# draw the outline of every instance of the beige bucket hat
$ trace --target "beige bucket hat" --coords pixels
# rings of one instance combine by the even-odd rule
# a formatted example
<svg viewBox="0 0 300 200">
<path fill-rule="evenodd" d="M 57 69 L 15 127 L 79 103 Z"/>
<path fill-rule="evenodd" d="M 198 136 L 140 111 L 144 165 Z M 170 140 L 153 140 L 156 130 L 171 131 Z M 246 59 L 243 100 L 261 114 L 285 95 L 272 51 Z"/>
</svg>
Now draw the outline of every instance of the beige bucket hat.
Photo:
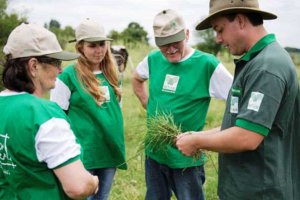
<svg viewBox="0 0 300 200">
<path fill-rule="evenodd" d="M 77 27 L 75 31 L 75 35 L 76 39 L 69 41 L 72 42 L 78 42 L 82 40 L 89 42 L 105 41 L 109 41 L 113 39 L 111 39 L 106 37 L 104 27 L 95 21 L 94 20 L 86 19 L 80 23 Z"/>
<path fill-rule="evenodd" d="M 41 26 L 34 24 L 29 24 L 23 23 L 18 26 L 11 32 L 9 36 L 6 44 L 3 49 L 3 51 L 6 55 L 10 55 L 12 59 L 25 57 L 36 56 L 45 56 L 61 60 L 71 60 L 75 59 L 79 57 L 79 55 L 71 52 L 63 51 L 54 33 L 51 32 L 45 28 Z"/>
<path fill-rule="evenodd" d="M 183 18 L 176 11 L 169 9 L 159 12 L 155 17 L 153 23 L 153 27 L 155 38 L 155 42 L 157 46 L 162 46 L 167 44 L 176 42 L 184 40 L 186 36 L 185 35 L 185 24 Z"/>
<path fill-rule="evenodd" d="M 236 13 L 255 13 L 259 14 L 264 18 L 262 19 L 269 20 L 276 19 L 277 17 L 276 15 L 266 11 L 260 10 L 258 0 L 210 0 L 209 16 L 204 19 L 198 23 L 197 27 L 196 25 L 196 30 L 202 30 L 206 29 L 211 28 L 211 26 L 210 22 L 213 17 L 223 14 Z"/>
</svg>

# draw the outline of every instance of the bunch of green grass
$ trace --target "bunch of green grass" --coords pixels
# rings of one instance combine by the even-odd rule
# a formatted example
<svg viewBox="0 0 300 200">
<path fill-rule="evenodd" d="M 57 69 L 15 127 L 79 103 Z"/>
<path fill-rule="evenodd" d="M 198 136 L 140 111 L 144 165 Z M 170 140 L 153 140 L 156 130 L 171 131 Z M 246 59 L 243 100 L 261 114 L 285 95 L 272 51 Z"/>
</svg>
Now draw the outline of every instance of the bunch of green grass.
<svg viewBox="0 0 300 200">
<path fill-rule="evenodd" d="M 175 145 L 176 137 L 180 134 L 182 133 L 181 126 L 181 125 L 178 126 L 174 121 L 173 115 L 169 114 L 162 113 L 156 115 L 149 118 L 147 122 L 147 126 L 148 130 L 145 136 L 144 142 L 145 148 L 146 148 L 153 152 L 157 152 L 158 151 L 163 152 L 167 152 L 167 147 L 170 145 Z M 201 153 L 205 153 L 200 150 L 199 150 L 192 156 L 194 161 L 199 160 L 201 156 Z"/>
<path fill-rule="evenodd" d="M 168 145 L 174 145 L 175 140 L 178 135 L 182 132 L 181 130 L 181 126 L 176 124 L 175 124 L 173 116 L 170 114 L 161 113 L 151 117 L 147 120 L 147 128 L 148 130 L 145 136 L 144 142 L 145 148 L 149 149 L 151 151 L 166 151 Z"/>
</svg>

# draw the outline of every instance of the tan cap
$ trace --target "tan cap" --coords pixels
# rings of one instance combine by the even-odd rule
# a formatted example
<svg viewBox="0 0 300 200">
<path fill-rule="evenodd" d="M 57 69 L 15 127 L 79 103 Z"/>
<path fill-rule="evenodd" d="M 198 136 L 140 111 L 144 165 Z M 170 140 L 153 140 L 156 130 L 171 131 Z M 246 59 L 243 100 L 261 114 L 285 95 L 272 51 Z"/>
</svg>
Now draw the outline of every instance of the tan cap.
<svg viewBox="0 0 300 200">
<path fill-rule="evenodd" d="M 196 25 L 196 30 L 202 30 L 206 29 L 211 28 L 211 22 L 210 22 L 213 17 L 224 14 L 235 13 L 256 13 L 261 15 L 263 19 L 267 20 L 276 19 L 277 17 L 276 15 L 265 11 L 260 10 L 258 0 L 210 0 L 209 16 L 204 19 L 198 23 L 197 27 Z"/>
<path fill-rule="evenodd" d="M 10 54 L 12 59 L 24 57 L 37 56 L 46 56 L 57 59 L 62 60 L 71 60 L 75 59 L 79 57 L 79 55 L 74 53 L 68 52 L 62 50 L 56 37 L 53 33 L 41 26 L 34 24 L 27 24 L 23 23 L 18 26 L 11 32 L 9 36 L 6 44 L 3 49 L 3 51 L 6 55 Z"/>
<path fill-rule="evenodd" d="M 153 23 L 153 27 L 155 39 L 156 46 L 160 46 L 184 40 L 185 38 L 185 24 L 183 18 L 176 11 L 169 9 L 159 12 L 155 17 Z"/>
<path fill-rule="evenodd" d="M 76 39 L 69 41 L 72 42 L 78 42 L 82 40 L 89 42 L 104 41 L 108 41 L 113 39 L 111 39 L 106 37 L 104 29 L 104 27 L 95 21 L 88 19 L 83 20 L 78 26 L 75 31 L 75 35 Z"/>
</svg>

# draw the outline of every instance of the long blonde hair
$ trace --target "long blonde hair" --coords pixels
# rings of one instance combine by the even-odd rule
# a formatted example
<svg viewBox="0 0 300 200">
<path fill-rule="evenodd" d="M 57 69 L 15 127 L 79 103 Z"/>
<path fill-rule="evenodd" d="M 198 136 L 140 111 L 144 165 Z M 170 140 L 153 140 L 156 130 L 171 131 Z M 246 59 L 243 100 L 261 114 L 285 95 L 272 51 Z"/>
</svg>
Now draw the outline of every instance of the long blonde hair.
<svg viewBox="0 0 300 200">
<path fill-rule="evenodd" d="M 100 89 L 101 83 L 97 78 L 93 72 L 93 69 L 91 64 L 84 55 L 83 50 L 82 52 L 84 41 L 79 41 L 81 42 L 76 43 L 75 49 L 82 55 L 78 58 L 78 62 L 75 68 L 77 72 L 77 75 L 82 87 L 90 93 L 94 99 L 97 104 L 97 105 L 101 105 L 105 102 L 105 98 L 104 94 Z M 108 45 L 107 51 L 103 59 L 99 65 L 99 70 L 101 70 L 104 75 L 109 83 L 113 88 L 114 92 L 117 97 L 117 98 L 120 102 L 121 98 L 121 91 L 119 87 L 118 86 L 118 76 L 117 76 L 115 63 L 110 49 L 109 47 L 110 45 L 108 41 L 106 41 L 106 45 Z"/>
</svg>

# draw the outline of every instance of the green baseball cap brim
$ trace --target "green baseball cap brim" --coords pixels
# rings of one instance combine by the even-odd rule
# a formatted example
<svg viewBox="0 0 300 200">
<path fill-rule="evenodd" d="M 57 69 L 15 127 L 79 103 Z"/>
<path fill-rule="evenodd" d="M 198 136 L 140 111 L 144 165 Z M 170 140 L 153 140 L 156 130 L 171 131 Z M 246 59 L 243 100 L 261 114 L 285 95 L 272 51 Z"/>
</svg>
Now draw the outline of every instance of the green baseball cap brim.
<svg viewBox="0 0 300 200">
<path fill-rule="evenodd" d="M 184 29 L 179 32 L 173 35 L 165 37 L 155 37 L 155 42 L 157 46 L 161 46 L 176 42 L 183 41 L 186 37 L 185 31 Z"/>
<path fill-rule="evenodd" d="M 61 51 L 61 52 L 54 53 L 45 55 L 45 56 L 56 59 L 66 61 L 77 59 L 80 55 L 75 53 L 65 51 Z"/>
</svg>

